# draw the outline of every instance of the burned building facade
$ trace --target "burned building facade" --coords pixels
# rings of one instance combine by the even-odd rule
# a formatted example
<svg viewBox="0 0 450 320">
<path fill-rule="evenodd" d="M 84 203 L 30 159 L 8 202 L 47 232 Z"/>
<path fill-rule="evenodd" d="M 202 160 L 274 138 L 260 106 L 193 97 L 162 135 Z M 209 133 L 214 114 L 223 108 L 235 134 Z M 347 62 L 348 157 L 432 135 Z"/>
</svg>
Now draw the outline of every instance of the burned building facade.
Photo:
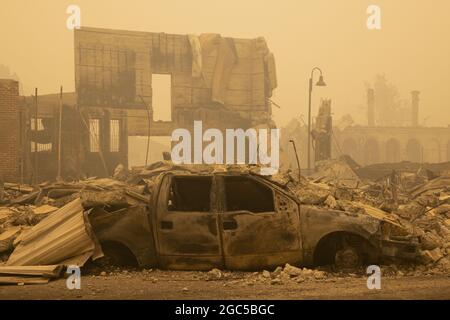
<svg viewBox="0 0 450 320">
<path fill-rule="evenodd" d="M 337 156 L 339 153 L 348 154 L 360 164 L 366 165 L 383 162 L 390 163 L 405 161 L 420 163 L 433 163 L 446 162 L 450 161 L 450 127 L 374 127 L 352 126 L 336 134 L 340 145 L 340 151 L 336 147 L 334 151 Z"/>
<path fill-rule="evenodd" d="M 128 134 L 133 135 L 147 136 L 149 129 L 152 136 L 170 136 L 174 128 L 191 127 L 194 120 L 202 120 L 205 127 L 226 128 L 247 128 L 253 126 L 271 124 L 271 106 L 268 100 L 276 86 L 276 80 L 274 59 L 263 38 L 251 39 L 238 39 L 222 37 L 218 34 L 187 35 L 109 30 L 92 28 L 83 28 L 75 32 L 75 53 L 76 87 L 79 108 L 90 109 L 126 109 Z M 154 110 L 158 105 L 158 101 L 153 101 L 152 74 L 169 75 L 171 100 L 170 121 L 154 121 Z"/>
<path fill-rule="evenodd" d="M 2 146 L 3 158 L 10 157 L 13 161 L 3 161 L 0 171 L 5 174 L 5 179 L 29 182 L 36 182 L 54 179 L 59 175 L 64 178 L 75 179 L 85 176 L 110 176 L 119 163 L 128 168 L 128 136 L 170 136 L 175 128 L 192 129 L 194 120 L 201 120 L 204 128 L 217 128 L 222 131 L 228 128 L 273 127 L 270 97 L 277 84 L 274 58 L 263 38 L 249 39 L 226 38 L 218 34 L 187 35 L 113 30 L 83 27 L 74 31 L 75 71 L 75 93 L 70 93 L 19 97 L 16 83 L 6 80 L 0 83 L 0 106 L 4 115 L 0 142 Z M 170 76 L 170 120 L 158 121 L 154 116 L 154 110 L 160 102 L 155 101 L 151 77 L 156 74 Z"/>
<path fill-rule="evenodd" d="M 240 128 L 244 129 L 257 126 L 273 126 L 271 119 L 271 105 L 268 99 L 277 85 L 274 59 L 263 38 L 251 39 L 225 38 L 218 34 L 182 35 L 86 28 L 75 31 L 75 66 L 77 101 L 78 108 L 86 115 L 85 119 L 91 129 L 99 125 L 99 132 L 107 132 L 99 135 L 99 150 L 94 154 L 88 152 L 87 159 L 89 169 L 102 162 L 94 159 L 97 155 L 102 153 L 102 146 L 107 148 L 111 146 L 110 128 L 113 121 L 117 121 L 125 136 L 170 136 L 175 128 L 185 128 L 192 131 L 195 120 L 202 121 L 203 128 L 217 128 L 222 131 L 228 128 Z M 170 79 L 169 88 L 164 88 L 170 92 L 170 105 L 165 107 L 170 109 L 170 119 L 163 121 L 155 119 L 155 109 L 160 107 L 161 102 L 154 98 L 153 75 L 167 75 Z M 117 158 L 106 164 L 110 172 L 121 159 Z M 126 165 L 126 161 L 122 160 L 122 164 Z"/>
<path fill-rule="evenodd" d="M 376 124 L 375 113 L 375 106 L 376 92 L 369 88 L 367 96 L 368 125 L 355 125 L 350 117 L 341 121 L 335 121 L 332 130 L 326 130 L 326 125 L 331 125 L 331 118 L 330 101 L 324 100 L 319 108 L 318 115 L 315 119 L 312 134 L 317 139 L 313 139 L 314 156 L 317 161 L 326 159 L 325 154 L 330 158 L 337 158 L 343 155 L 350 155 L 359 165 L 368 165 L 378 163 L 392 163 L 406 161 L 417 163 L 433 163 L 450 162 L 450 125 L 446 127 L 430 127 L 420 126 L 418 121 L 419 115 L 419 91 L 411 91 L 411 103 L 410 114 L 405 115 L 409 120 L 409 126 L 384 126 Z M 306 144 L 308 132 L 305 124 L 295 119 L 282 129 L 282 145 L 288 146 L 287 139 L 294 139 L 299 147 L 298 149 L 301 166 L 305 168 L 307 149 Z M 290 147 L 283 150 L 284 163 L 292 168 L 296 167 L 295 156 Z"/>
<path fill-rule="evenodd" d="M 368 109 L 368 126 L 348 126 L 340 130 L 335 130 L 336 138 L 339 144 L 335 146 L 334 154 L 338 155 L 341 153 L 349 155 L 362 165 L 368 165 L 382 162 L 391 163 L 403 161 L 408 161 L 418 163 L 437 163 L 450 161 L 450 124 L 446 127 L 425 127 L 419 125 L 419 110 L 420 92 L 415 90 L 411 92 L 410 109 L 410 113 L 404 115 L 410 125 L 400 126 L 393 126 L 377 125 L 374 115 L 375 101 L 377 98 L 377 93 L 372 89 L 368 89 L 367 93 Z"/>
</svg>

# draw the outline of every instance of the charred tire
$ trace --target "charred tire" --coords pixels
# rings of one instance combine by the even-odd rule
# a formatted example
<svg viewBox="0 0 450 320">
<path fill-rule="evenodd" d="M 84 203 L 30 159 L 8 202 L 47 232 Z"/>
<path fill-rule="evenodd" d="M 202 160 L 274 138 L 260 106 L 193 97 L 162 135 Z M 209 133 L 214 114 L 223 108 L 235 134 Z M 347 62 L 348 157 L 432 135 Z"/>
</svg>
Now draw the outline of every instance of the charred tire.
<svg viewBox="0 0 450 320">
<path fill-rule="evenodd" d="M 352 268 L 369 263 L 375 260 L 376 250 L 367 240 L 360 236 L 351 233 L 343 232 L 335 232 L 324 237 L 319 241 L 314 252 L 314 265 L 334 265 L 338 268 Z"/>
<path fill-rule="evenodd" d="M 356 248 L 350 247 L 346 247 L 348 248 L 341 249 L 336 252 L 335 257 L 334 265 L 339 269 L 355 268 L 361 265 L 362 260 L 359 253 Z"/>
</svg>

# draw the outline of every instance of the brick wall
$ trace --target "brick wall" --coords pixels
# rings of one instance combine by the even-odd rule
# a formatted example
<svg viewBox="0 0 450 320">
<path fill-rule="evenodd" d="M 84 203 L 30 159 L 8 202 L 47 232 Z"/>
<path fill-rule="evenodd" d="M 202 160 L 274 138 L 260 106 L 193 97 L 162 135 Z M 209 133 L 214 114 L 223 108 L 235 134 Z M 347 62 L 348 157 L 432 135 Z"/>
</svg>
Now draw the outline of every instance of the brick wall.
<svg viewBox="0 0 450 320">
<path fill-rule="evenodd" d="M 18 181 L 20 177 L 20 117 L 18 103 L 19 94 L 17 81 L 6 79 L 0 79 L 0 180 L 7 181 Z"/>
</svg>

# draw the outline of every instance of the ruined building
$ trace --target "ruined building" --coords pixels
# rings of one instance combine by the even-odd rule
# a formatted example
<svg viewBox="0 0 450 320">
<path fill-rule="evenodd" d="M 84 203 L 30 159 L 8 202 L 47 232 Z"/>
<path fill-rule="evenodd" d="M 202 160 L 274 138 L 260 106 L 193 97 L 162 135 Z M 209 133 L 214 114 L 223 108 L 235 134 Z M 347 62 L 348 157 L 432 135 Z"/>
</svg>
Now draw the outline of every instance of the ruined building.
<svg viewBox="0 0 450 320">
<path fill-rule="evenodd" d="M 350 156 L 361 165 L 367 165 L 377 163 L 391 163 L 405 161 L 420 163 L 436 163 L 450 161 L 450 124 L 446 127 L 428 127 L 420 126 L 418 122 L 420 93 L 416 91 L 411 91 L 410 114 L 404 114 L 411 124 L 407 126 L 380 126 L 376 124 L 375 111 L 376 92 L 370 88 L 367 93 L 367 105 L 368 125 L 364 126 L 353 124 L 352 120 L 344 121 L 334 126 L 330 134 L 319 136 L 326 140 L 314 140 L 312 153 L 318 161 L 324 159 L 323 147 L 331 140 L 331 158 L 335 158 L 345 154 Z M 298 147 L 299 156 L 302 168 L 306 167 L 306 153 L 307 129 L 305 123 L 295 119 L 282 129 L 281 137 L 282 141 L 281 145 L 285 147 L 283 151 L 283 158 L 288 166 L 296 168 L 295 156 L 292 149 L 288 147 L 288 139 L 294 139 Z M 319 108 L 318 116 L 314 120 L 315 124 L 312 131 L 313 138 L 319 132 L 324 133 L 324 119 L 325 121 L 323 105 Z"/>
<path fill-rule="evenodd" d="M 419 126 L 419 91 L 411 91 L 411 113 L 403 115 L 410 120 L 410 125 L 399 127 L 377 126 L 374 119 L 369 115 L 373 114 L 373 99 L 376 99 L 376 93 L 369 89 L 368 92 L 368 126 L 349 126 L 342 130 L 334 130 L 338 144 L 334 149 L 334 154 L 344 153 L 350 155 L 359 163 L 365 165 L 382 162 L 393 162 L 408 161 L 420 163 L 434 163 L 450 161 L 450 124 L 446 127 L 427 127 Z"/>
<path fill-rule="evenodd" d="M 128 167 L 128 136 L 170 136 L 175 127 L 191 129 L 194 120 L 202 120 L 204 128 L 231 128 L 272 127 L 270 98 L 277 85 L 274 58 L 263 38 L 241 39 L 223 37 L 219 34 L 185 35 L 114 30 L 94 28 L 82 28 L 75 31 L 75 93 L 54 94 L 36 97 L 18 97 L 17 82 L 6 80 L 1 82 L 0 107 L 2 111 L 1 121 L 0 144 L 3 159 L 9 157 L 9 161 L 2 161 L 0 173 L 5 174 L 4 179 L 30 182 L 54 179 L 59 174 L 65 178 L 76 179 L 82 176 L 110 176 L 118 163 Z M 159 102 L 153 100 L 152 75 L 167 75 L 170 79 L 170 120 L 156 121 L 154 111 Z"/>
</svg>

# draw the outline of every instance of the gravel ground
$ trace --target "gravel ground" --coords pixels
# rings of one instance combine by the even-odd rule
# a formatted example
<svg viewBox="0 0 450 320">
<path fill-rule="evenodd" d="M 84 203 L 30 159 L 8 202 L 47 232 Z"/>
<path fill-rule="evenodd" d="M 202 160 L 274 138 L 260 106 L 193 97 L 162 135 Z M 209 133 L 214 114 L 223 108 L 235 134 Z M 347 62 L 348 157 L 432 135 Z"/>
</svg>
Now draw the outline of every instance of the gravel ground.
<svg viewBox="0 0 450 320">
<path fill-rule="evenodd" d="M 341 274 L 337 273 L 328 273 L 319 279 L 304 277 L 300 277 L 277 280 L 273 273 L 226 272 L 215 270 L 216 272 L 200 272 L 149 270 L 112 269 L 107 271 L 91 270 L 85 275 L 81 277 L 81 290 L 67 290 L 65 279 L 54 280 L 47 284 L 19 286 L 20 285 L 0 286 L 0 299 L 85 299 L 89 300 L 94 299 L 446 299 L 450 299 L 450 275 L 442 274 L 432 274 L 421 271 L 397 271 L 393 270 L 385 271 L 381 279 L 381 289 L 368 290 L 367 285 L 367 276 L 361 272 Z"/>
</svg>

